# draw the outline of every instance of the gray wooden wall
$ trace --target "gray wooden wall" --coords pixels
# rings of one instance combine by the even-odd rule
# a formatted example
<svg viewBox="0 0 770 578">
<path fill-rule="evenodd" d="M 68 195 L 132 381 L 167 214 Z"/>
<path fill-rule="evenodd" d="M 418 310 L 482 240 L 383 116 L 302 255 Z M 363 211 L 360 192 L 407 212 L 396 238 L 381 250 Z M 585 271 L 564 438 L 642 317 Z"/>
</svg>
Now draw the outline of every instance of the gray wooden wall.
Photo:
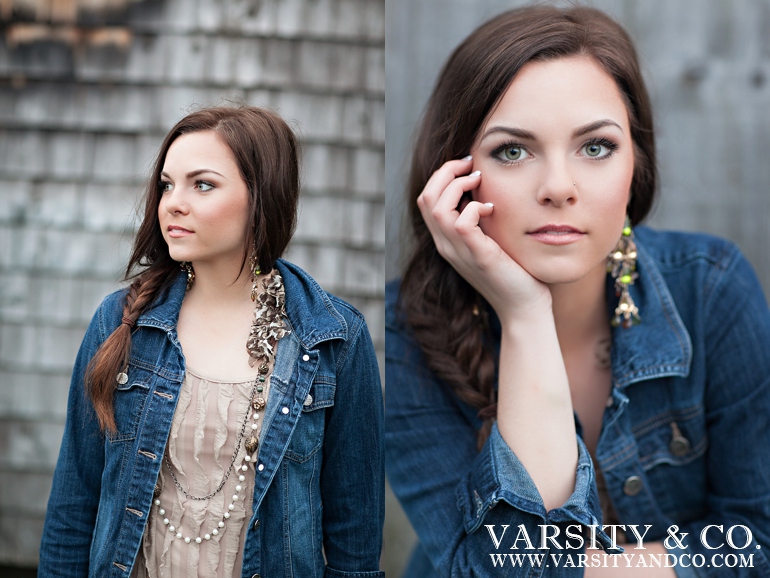
<svg viewBox="0 0 770 578">
<path fill-rule="evenodd" d="M 654 227 L 710 232 L 736 241 L 755 267 L 767 294 L 770 290 L 770 161 L 770 0 L 596 0 L 585 2 L 552 2 L 557 5 L 587 4 L 608 12 L 624 25 L 635 40 L 655 111 L 661 181 L 659 205 L 650 222 Z M 387 279 L 398 276 L 400 267 L 401 222 L 406 209 L 402 193 L 409 165 L 411 137 L 441 65 L 454 47 L 480 23 L 506 9 L 533 3 L 522 0 L 387 0 L 386 51 L 386 199 Z M 392 560 L 393 568 L 401 568 L 414 535 L 404 529 L 409 524 L 389 493 L 389 528 L 394 551 L 404 553 L 399 560 Z"/>
<path fill-rule="evenodd" d="M 0 564 L 35 565 L 50 481 L 63 429 L 70 370 L 88 321 L 103 297 L 118 287 L 137 222 L 133 209 L 151 161 L 165 132 L 194 105 L 216 104 L 228 100 L 272 107 L 293 123 L 304 144 L 304 173 L 299 225 L 287 257 L 309 271 L 327 289 L 350 301 L 365 313 L 381 362 L 383 349 L 384 217 L 384 0 L 150 0 L 132 5 L 119 19 L 112 15 L 110 22 L 129 34 L 122 43 L 46 40 L 18 43 L 18 22 L 0 22 L 0 59 Z"/>
</svg>

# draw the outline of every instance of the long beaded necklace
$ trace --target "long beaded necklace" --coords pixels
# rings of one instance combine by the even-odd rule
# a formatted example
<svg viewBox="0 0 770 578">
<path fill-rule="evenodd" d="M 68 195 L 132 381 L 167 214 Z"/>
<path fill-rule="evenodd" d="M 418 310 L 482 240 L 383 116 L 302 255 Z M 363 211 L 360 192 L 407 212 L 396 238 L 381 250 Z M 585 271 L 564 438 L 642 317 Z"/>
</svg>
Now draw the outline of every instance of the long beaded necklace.
<svg viewBox="0 0 770 578">
<path fill-rule="evenodd" d="M 194 537 L 182 533 L 181 528 L 175 527 L 166 515 L 166 511 L 160 501 L 161 486 L 156 483 L 154 495 L 154 505 L 173 539 L 179 539 L 188 544 L 194 542 L 198 544 L 210 540 L 221 532 L 239 500 L 250 464 L 256 463 L 255 456 L 259 446 L 257 435 L 260 413 L 267 405 L 263 394 L 267 375 L 274 358 L 277 341 L 290 332 L 284 325 L 285 311 L 285 295 L 281 276 L 275 270 L 262 282 L 263 292 L 258 292 L 256 279 L 260 272 L 258 268 L 253 267 L 254 281 L 251 295 L 256 304 L 253 322 L 247 344 L 251 366 L 260 361 L 258 373 L 249 396 L 249 406 L 237 437 L 234 452 L 229 466 L 217 488 L 205 496 L 194 496 L 182 487 L 175 475 L 167 451 L 163 458 L 169 473 L 177 489 L 190 499 L 200 501 L 208 500 L 218 494 L 222 490 L 233 471 L 244 436 L 248 435 L 244 445 L 246 452 L 240 464 L 235 470 L 238 474 L 238 483 L 235 487 L 235 492 L 221 518 L 214 527 L 204 534 Z M 246 428 L 250 420 L 251 426 Z"/>
</svg>

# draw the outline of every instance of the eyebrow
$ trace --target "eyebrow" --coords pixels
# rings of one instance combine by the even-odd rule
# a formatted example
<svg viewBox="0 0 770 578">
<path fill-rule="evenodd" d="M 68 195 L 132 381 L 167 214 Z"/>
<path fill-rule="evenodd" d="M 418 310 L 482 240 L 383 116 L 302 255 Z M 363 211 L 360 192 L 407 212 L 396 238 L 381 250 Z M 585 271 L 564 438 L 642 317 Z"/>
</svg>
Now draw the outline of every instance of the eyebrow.
<svg viewBox="0 0 770 578">
<path fill-rule="evenodd" d="M 186 178 L 189 179 L 193 178 L 201 174 L 206 173 L 212 173 L 217 175 L 225 179 L 227 179 L 223 175 L 211 169 L 199 169 L 194 171 L 187 173 Z M 169 174 L 165 171 L 161 171 L 161 176 L 164 176 L 168 178 L 171 178 Z"/>
<path fill-rule="evenodd" d="M 616 122 L 612 120 L 608 119 L 603 119 L 581 126 L 574 130 L 572 134 L 573 138 L 581 136 L 607 126 L 614 126 L 618 128 L 622 133 L 623 131 L 622 127 Z"/>
<path fill-rule="evenodd" d="M 534 134 L 526 130 L 513 127 L 501 126 L 494 126 L 487 130 L 481 138 L 482 141 L 489 136 L 496 133 L 504 133 L 516 137 L 533 141 L 537 140 Z M 602 119 L 587 124 L 577 128 L 572 133 L 572 138 L 576 138 L 607 126 L 614 126 L 623 132 L 622 127 L 614 121 L 609 119 Z"/>
</svg>

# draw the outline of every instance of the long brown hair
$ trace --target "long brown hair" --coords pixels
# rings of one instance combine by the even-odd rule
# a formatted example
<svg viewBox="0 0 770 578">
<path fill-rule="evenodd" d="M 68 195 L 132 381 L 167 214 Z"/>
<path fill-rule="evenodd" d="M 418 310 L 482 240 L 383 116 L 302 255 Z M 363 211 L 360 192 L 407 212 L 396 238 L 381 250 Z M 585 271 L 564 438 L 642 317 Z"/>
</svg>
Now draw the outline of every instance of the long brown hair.
<svg viewBox="0 0 770 578">
<path fill-rule="evenodd" d="M 407 192 L 413 240 L 400 291 L 400 307 L 433 372 L 453 390 L 462 401 L 476 408 L 483 423 L 478 440 L 480 448 L 486 439 L 496 416 L 495 363 L 485 311 L 489 305 L 439 254 L 415 201 L 433 172 L 446 162 L 467 155 L 482 125 L 522 67 L 530 61 L 541 61 L 577 55 L 589 55 L 615 80 L 627 107 L 635 156 L 635 163 L 628 213 L 634 225 L 644 219 L 654 202 L 657 181 L 652 112 L 632 42 L 622 27 L 600 11 L 585 7 L 565 9 L 540 6 L 516 9 L 500 14 L 479 27 L 452 53 L 441 72 L 428 103 L 417 135 Z"/>
<path fill-rule="evenodd" d="M 179 136 L 200 131 L 215 131 L 229 147 L 233 154 L 249 193 L 249 211 L 251 218 L 247 226 L 242 265 L 247 262 L 253 247 L 262 272 L 268 273 L 287 246 L 295 230 L 299 188 L 299 148 L 292 130 L 276 113 L 250 106 L 208 108 L 191 113 L 177 123 L 163 140 L 146 187 L 143 219 L 135 239 L 132 253 L 126 268 L 125 280 L 133 279 L 126 295 L 123 312 L 124 322 L 106 339 L 90 362 L 86 374 L 86 387 L 102 429 L 112 433 L 116 427 L 113 406 L 113 397 L 117 374 L 127 366 L 130 356 L 132 324 L 180 274 L 179 263 L 171 259 L 159 224 L 158 211 L 161 196 L 160 177 L 169 147 Z"/>
</svg>

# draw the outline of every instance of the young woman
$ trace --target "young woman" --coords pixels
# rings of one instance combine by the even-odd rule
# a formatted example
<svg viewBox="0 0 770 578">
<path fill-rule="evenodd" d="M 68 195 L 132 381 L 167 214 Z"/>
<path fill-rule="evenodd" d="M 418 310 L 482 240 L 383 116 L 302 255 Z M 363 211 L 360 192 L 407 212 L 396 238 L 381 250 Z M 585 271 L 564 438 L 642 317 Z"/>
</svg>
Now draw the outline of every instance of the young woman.
<svg viewBox="0 0 770 578">
<path fill-rule="evenodd" d="M 290 128 L 277 115 L 255 107 L 201 109 L 179 121 L 162 143 L 147 190 L 145 213 L 126 272 L 135 279 L 128 288 L 108 296 L 96 312 L 81 347 L 73 373 L 65 431 L 50 497 L 40 555 L 40 576 L 146 577 L 377 576 L 383 519 L 382 399 L 375 353 L 363 317 L 347 304 L 323 291 L 304 271 L 280 258 L 294 231 L 299 190 L 298 147 Z"/>
<path fill-rule="evenodd" d="M 401 281 L 388 286 L 386 321 L 386 463 L 389 479 L 420 539 L 406 577 L 528 576 L 768 576 L 770 536 L 770 377 L 770 314 L 754 272 L 734 245 L 706 235 L 657 232 L 638 226 L 651 209 L 656 186 L 655 149 L 650 105 L 631 41 L 619 25 L 594 9 L 535 7 L 506 12 L 478 28 L 451 55 L 439 77 L 417 136 L 408 188 L 414 243 Z M 624 546 L 625 556 L 603 556 L 603 550 L 616 553 Z"/>
</svg>

